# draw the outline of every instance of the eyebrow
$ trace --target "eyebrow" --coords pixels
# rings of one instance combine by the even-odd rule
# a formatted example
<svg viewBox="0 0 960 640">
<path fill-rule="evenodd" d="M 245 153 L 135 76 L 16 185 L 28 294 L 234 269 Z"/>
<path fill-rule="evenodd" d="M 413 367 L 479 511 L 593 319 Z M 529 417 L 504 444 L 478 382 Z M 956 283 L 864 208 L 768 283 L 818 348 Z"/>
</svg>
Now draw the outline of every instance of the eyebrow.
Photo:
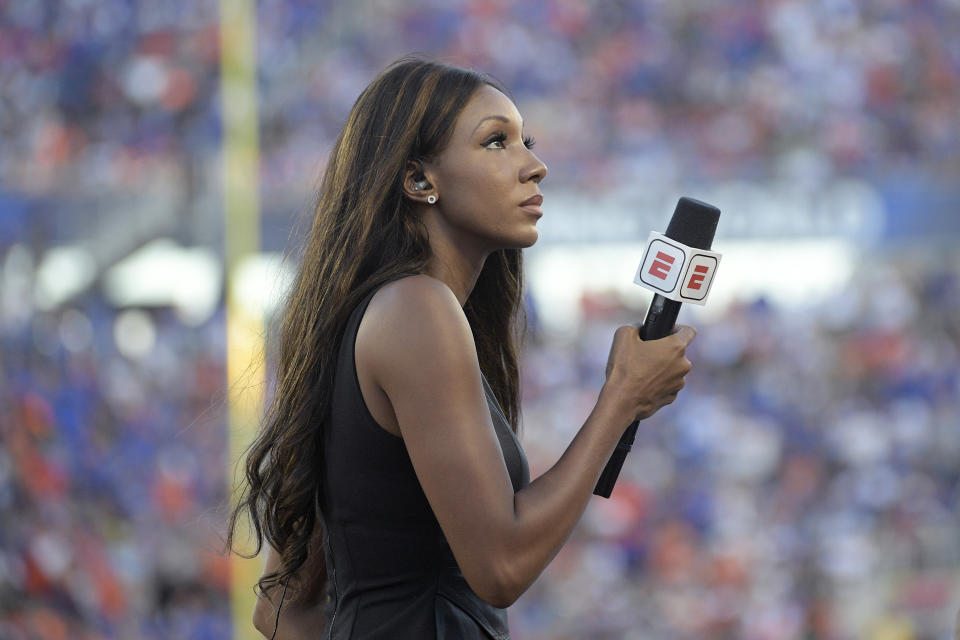
<svg viewBox="0 0 960 640">
<path fill-rule="evenodd" d="M 483 118 L 479 121 L 477 125 L 473 131 L 475 132 L 480 126 L 484 122 L 491 119 L 495 119 L 509 124 L 511 121 L 508 117 L 501 115 L 491 115 Z M 522 129 L 522 123 L 521 126 Z"/>
</svg>

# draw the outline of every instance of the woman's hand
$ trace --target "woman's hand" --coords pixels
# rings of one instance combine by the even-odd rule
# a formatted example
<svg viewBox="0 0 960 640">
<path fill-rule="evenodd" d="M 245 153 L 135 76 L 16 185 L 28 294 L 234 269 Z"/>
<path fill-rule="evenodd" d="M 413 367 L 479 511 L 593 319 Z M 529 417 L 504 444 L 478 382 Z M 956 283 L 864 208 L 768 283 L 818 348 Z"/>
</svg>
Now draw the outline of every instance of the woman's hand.
<svg viewBox="0 0 960 640">
<path fill-rule="evenodd" d="M 685 356 L 685 350 L 697 334 L 690 326 L 679 325 L 672 334 L 661 339 L 648 341 L 641 340 L 636 326 L 628 325 L 619 327 L 615 333 L 606 368 L 606 380 L 603 391 L 616 402 L 623 403 L 625 411 L 636 420 L 646 419 L 664 406 L 673 402 L 685 384 L 684 378 L 691 368 L 691 364 Z"/>
</svg>

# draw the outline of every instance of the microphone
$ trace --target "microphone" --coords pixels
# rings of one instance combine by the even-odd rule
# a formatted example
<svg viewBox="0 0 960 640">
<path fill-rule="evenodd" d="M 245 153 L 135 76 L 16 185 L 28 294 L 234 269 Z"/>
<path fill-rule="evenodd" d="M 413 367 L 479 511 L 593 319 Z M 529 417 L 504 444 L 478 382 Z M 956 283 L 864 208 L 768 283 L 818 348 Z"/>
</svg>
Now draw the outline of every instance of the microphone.
<svg viewBox="0 0 960 640">
<path fill-rule="evenodd" d="M 705 300 L 706 290 L 703 296 L 691 295 L 692 291 L 700 290 L 707 273 L 711 279 L 719 257 L 699 261 L 713 267 L 697 264 L 696 255 L 690 262 L 689 279 L 682 289 L 675 293 L 677 280 L 687 256 L 683 249 L 653 238 L 648 245 L 646 256 L 638 272 L 637 283 L 691 301 Z M 707 251 L 711 248 L 721 210 L 713 206 L 692 198 L 680 197 L 664 237 L 689 248 Z M 639 329 L 640 338 L 645 341 L 663 338 L 671 333 L 681 307 L 682 302 L 656 292 L 649 308 L 643 324 Z M 639 422 L 634 420 L 625 431 L 605 467 L 593 491 L 595 495 L 609 498 L 626 457 L 634 442 Z M 672 281 L 671 289 L 661 288 L 662 283 L 656 283 L 657 279 L 664 281 Z M 661 243 L 666 250 L 655 251 L 658 247 L 657 242 Z M 675 274 L 673 278 L 668 278 L 671 271 Z"/>
</svg>

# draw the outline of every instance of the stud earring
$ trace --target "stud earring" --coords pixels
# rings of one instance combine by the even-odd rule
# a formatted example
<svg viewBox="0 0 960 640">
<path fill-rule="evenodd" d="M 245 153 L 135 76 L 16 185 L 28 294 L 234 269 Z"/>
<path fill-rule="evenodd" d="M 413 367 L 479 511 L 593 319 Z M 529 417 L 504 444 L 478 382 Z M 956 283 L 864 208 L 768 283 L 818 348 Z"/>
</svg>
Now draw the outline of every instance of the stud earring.
<svg viewBox="0 0 960 640">
<path fill-rule="evenodd" d="M 432 194 L 428 196 L 427 201 L 430 204 L 435 204 L 437 200 L 437 196 L 433 194 Z"/>
</svg>

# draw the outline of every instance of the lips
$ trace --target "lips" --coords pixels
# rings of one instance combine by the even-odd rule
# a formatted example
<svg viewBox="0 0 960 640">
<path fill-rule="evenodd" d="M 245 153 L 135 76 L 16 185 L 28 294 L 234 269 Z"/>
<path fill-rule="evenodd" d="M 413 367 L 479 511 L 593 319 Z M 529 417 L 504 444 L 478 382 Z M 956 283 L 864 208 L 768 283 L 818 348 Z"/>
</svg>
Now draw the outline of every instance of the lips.
<svg viewBox="0 0 960 640">
<path fill-rule="evenodd" d="M 543 201 L 543 196 L 539 194 L 536 194 L 518 205 L 523 210 L 539 218 L 544 214 L 540 206 Z"/>
</svg>

